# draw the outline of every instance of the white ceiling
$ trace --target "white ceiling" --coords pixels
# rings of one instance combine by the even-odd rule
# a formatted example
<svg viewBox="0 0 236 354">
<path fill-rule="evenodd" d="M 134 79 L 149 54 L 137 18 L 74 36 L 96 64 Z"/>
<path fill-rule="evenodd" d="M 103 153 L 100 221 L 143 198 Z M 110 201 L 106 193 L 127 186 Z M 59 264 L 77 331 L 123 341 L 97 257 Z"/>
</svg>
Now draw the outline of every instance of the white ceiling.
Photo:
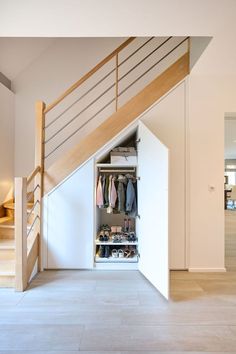
<svg viewBox="0 0 236 354">
<path fill-rule="evenodd" d="M 0 38 L 0 70 L 8 79 L 13 80 L 37 58 L 52 44 L 55 39 L 49 38 Z"/>
<path fill-rule="evenodd" d="M 236 159 L 236 113 L 230 113 L 229 115 L 228 113 L 225 119 L 225 154 L 224 154 L 226 159 Z"/>
</svg>

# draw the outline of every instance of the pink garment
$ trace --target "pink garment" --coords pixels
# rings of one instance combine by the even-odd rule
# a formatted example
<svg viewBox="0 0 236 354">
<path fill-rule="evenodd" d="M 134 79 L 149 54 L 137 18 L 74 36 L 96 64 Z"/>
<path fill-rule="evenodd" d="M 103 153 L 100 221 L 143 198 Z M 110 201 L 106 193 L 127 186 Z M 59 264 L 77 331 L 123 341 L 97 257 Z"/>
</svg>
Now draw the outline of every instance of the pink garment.
<svg viewBox="0 0 236 354">
<path fill-rule="evenodd" d="M 117 194 L 114 181 L 115 177 L 112 177 L 112 175 L 110 175 L 109 180 L 109 207 L 107 209 L 107 213 L 112 213 L 113 209 L 115 206 L 117 198 Z"/>
<path fill-rule="evenodd" d="M 102 183 L 101 178 L 102 180 L 102 176 L 99 176 L 97 187 L 96 199 L 96 203 L 99 208 L 103 207 L 104 202 L 102 201 L 104 201 L 103 194 Z"/>
</svg>

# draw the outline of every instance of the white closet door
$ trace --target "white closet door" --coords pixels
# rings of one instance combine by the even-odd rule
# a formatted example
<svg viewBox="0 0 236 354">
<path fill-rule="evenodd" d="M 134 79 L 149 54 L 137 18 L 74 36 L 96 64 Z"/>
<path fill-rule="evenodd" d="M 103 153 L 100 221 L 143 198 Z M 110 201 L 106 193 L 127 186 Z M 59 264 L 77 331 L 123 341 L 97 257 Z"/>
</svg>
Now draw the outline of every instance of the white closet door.
<svg viewBox="0 0 236 354">
<path fill-rule="evenodd" d="M 47 205 L 47 233 L 46 237 L 47 247 L 47 257 L 46 268 L 61 269 L 88 269 L 93 268 L 93 253 L 94 207 L 94 169 L 93 160 L 90 160 L 67 179 L 55 190 L 48 196 Z"/>
<path fill-rule="evenodd" d="M 168 150 L 148 128 L 144 124 L 140 122 L 139 127 L 139 134 L 140 142 L 138 145 L 138 175 L 142 178 L 138 182 L 138 211 L 140 218 L 137 222 L 137 231 L 139 239 L 139 251 L 140 255 L 139 268 L 141 272 L 156 288 L 164 297 L 168 298 L 169 294 L 169 250 L 168 227 L 168 171 L 169 167 L 168 158 Z"/>
</svg>

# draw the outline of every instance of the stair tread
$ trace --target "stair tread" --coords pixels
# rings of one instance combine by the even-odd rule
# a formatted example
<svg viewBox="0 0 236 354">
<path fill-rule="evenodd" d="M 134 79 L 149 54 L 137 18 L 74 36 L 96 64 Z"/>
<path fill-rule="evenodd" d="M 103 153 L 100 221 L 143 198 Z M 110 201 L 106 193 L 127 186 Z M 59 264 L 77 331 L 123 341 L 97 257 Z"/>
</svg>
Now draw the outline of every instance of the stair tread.
<svg viewBox="0 0 236 354">
<path fill-rule="evenodd" d="M 4 208 L 14 210 L 15 208 L 15 203 L 7 203 L 3 204 Z M 35 203 L 30 202 L 28 203 L 27 204 L 27 211 L 30 211 L 34 204 Z"/>
<path fill-rule="evenodd" d="M 0 229 L 2 228 L 3 230 L 3 228 L 7 229 L 11 228 L 9 229 L 13 229 L 15 228 L 14 219 L 10 217 L 2 217 L 4 218 L 0 218 Z M 27 229 L 30 229 L 31 225 L 29 222 L 27 225 Z"/>
<path fill-rule="evenodd" d="M 4 250 L 5 249 L 7 250 L 11 249 L 15 249 L 15 240 L 11 239 L 0 239 L 0 250 Z"/>
<path fill-rule="evenodd" d="M 0 219 L 0 228 L 13 228 L 14 226 L 14 219 L 11 217 L 3 217 L 1 218 Z"/>
<path fill-rule="evenodd" d="M 14 276 L 15 274 L 15 261 L 7 260 L 6 261 L 0 260 L 0 276 Z"/>
</svg>

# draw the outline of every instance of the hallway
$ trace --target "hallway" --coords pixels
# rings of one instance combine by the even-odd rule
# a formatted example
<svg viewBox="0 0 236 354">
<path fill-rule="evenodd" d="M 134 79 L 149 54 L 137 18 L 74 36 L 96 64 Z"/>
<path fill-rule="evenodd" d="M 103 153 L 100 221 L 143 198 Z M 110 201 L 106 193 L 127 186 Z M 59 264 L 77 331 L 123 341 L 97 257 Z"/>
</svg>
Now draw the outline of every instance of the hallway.
<svg viewBox="0 0 236 354">
<path fill-rule="evenodd" d="M 226 210 L 225 213 L 225 264 L 227 271 L 236 271 L 236 210 Z"/>
<path fill-rule="evenodd" d="M 12 290 L 0 289 L 0 353 L 24 353 L 73 354 L 77 353 L 90 354 L 122 354 L 134 353 L 143 354 L 187 352 L 195 353 L 214 352 L 229 353 L 235 352 L 236 344 L 236 273 L 191 274 L 187 272 L 173 272 L 171 277 L 172 297 L 168 304 L 138 271 L 45 271 L 37 276 L 27 291 L 23 293 L 16 293 Z"/>
</svg>

